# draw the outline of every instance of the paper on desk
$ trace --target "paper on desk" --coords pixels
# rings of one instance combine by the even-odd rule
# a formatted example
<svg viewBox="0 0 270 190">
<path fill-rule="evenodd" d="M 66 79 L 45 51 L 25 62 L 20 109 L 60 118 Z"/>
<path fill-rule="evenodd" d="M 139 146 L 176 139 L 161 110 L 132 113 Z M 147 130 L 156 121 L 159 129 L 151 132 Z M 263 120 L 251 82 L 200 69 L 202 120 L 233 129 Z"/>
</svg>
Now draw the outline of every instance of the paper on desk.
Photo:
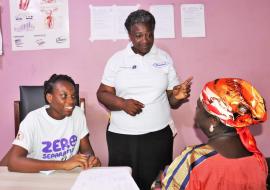
<svg viewBox="0 0 270 190">
<path fill-rule="evenodd" d="M 77 178 L 71 189 L 72 190 L 107 190 L 107 189 L 114 190 L 139 190 L 135 182 L 131 176 L 131 175 L 127 169 L 128 168 L 93 168 L 91 169 L 82 171 L 78 177 Z"/>
<path fill-rule="evenodd" d="M 48 170 L 46 171 L 40 171 L 40 173 L 47 175 L 49 175 L 57 170 Z"/>
</svg>

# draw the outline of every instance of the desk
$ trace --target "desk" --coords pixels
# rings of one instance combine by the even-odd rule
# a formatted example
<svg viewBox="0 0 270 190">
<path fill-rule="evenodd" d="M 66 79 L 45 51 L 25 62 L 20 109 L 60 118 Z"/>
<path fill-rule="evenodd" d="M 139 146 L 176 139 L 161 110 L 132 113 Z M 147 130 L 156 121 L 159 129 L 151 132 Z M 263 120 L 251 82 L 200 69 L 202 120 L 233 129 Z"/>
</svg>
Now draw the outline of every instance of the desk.
<svg viewBox="0 0 270 190">
<path fill-rule="evenodd" d="M 74 170 L 66 172 L 62 171 L 57 171 L 49 175 L 47 175 L 39 173 L 27 173 L 9 172 L 7 168 L 8 167 L 0 167 L 0 189 L 3 190 L 66 190 L 70 189 L 79 174 L 80 170 Z"/>
<path fill-rule="evenodd" d="M 56 171 L 50 175 L 46 175 L 41 173 L 27 173 L 9 172 L 7 168 L 8 167 L 2 166 L 0 168 L 0 189 L 3 190 L 67 190 L 71 189 L 71 188 L 75 181 L 81 170 L 80 168 L 77 168 L 73 170 L 69 171 Z M 105 167 L 98 167 L 100 168 L 95 168 L 97 169 L 101 169 Z M 127 167 L 129 170 L 131 173 L 131 169 Z"/>
</svg>

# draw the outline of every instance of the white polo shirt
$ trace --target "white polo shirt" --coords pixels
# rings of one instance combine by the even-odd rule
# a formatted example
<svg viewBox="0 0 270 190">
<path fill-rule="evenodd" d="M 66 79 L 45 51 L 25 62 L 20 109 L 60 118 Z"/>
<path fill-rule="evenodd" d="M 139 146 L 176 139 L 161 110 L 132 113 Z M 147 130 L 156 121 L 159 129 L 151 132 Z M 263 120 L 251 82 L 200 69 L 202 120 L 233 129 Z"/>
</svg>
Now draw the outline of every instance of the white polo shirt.
<svg viewBox="0 0 270 190">
<path fill-rule="evenodd" d="M 174 86 L 179 84 L 178 76 L 174 68 L 172 59 L 167 53 L 155 46 L 153 46 L 150 52 L 143 56 L 134 53 L 131 47 L 131 43 L 124 49 L 114 54 L 108 61 L 103 74 L 102 83 L 108 86 L 114 87 L 116 91 L 116 95 L 125 99 L 133 99 L 139 101 L 145 105 L 142 112 L 136 116 L 132 116 L 123 111 L 111 111 L 111 115 L 109 131 L 122 134 L 130 134 L 134 135 L 143 134 L 159 130 L 165 128 L 172 120 L 170 112 L 170 107 L 167 96 L 166 90 L 172 90 Z"/>
</svg>

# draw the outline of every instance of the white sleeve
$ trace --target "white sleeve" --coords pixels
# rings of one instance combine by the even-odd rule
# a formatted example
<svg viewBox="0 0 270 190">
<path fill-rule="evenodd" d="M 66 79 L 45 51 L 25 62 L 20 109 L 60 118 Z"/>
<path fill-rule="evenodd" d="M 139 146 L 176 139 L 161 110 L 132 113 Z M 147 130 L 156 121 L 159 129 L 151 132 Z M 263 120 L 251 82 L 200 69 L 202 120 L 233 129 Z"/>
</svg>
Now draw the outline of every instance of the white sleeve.
<svg viewBox="0 0 270 190">
<path fill-rule="evenodd" d="M 115 86 L 115 80 L 117 69 L 117 65 L 118 65 L 117 63 L 119 59 L 116 57 L 120 57 L 116 55 L 113 55 L 108 61 L 105 67 L 103 75 L 102 80 L 101 82 L 106 85 L 113 87 Z"/>
<path fill-rule="evenodd" d="M 34 122 L 35 124 L 34 119 L 32 114 L 28 114 L 25 118 L 20 124 L 19 130 L 17 135 L 15 139 L 12 144 L 15 145 L 19 146 L 27 150 L 28 152 L 28 153 L 32 151 L 32 149 L 34 142 L 33 143 L 34 137 L 33 132 Z"/>
<path fill-rule="evenodd" d="M 168 54 L 167 56 L 167 61 L 169 62 L 168 73 L 168 85 L 167 90 L 172 90 L 174 86 L 180 84 L 177 73 L 174 67 L 174 64 L 171 57 Z"/>
<path fill-rule="evenodd" d="M 75 123 L 79 123 L 78 128 L 79 128 L 78 131 L 78 135 L 79 139 L 81 139 L 86 136 L 89 132 L 87 125 L 86 118 L 83 111 L 80 107 L 76 107 L 78 108 L 78 112 L 76 109 L 77 115 L 77 122 Z"/>
</svg>

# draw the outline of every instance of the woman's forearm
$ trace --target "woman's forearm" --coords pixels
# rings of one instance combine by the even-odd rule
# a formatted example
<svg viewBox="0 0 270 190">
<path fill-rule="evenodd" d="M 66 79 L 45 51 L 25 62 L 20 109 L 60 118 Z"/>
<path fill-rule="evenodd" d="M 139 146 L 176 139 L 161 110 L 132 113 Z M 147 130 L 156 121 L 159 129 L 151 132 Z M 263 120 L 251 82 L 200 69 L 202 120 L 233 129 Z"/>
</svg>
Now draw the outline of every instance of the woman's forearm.
<svg viewBox="0 0 270 190">
<path fill-rule="evenodd" d="M 8 169 L 9 171 L 18 172 L 22 172 L 33 173 L 38 172 L 44 170 L 65 170 L 65 165 L 64 161 L 43 161 L 29 158 L 21 157 L 20 158 L 12 159 L 9 161 L 8 165 Z"/>
<path fill-rule="evenodd" d="M 97 95 L 97 97 L 100 103 L 102 103 L 105 107 L 111 111 L 119 111 L 123 109 L 124 101 L 124 99 L 117 96 L 108 92 L 98 92 Z"/>
</svg>

